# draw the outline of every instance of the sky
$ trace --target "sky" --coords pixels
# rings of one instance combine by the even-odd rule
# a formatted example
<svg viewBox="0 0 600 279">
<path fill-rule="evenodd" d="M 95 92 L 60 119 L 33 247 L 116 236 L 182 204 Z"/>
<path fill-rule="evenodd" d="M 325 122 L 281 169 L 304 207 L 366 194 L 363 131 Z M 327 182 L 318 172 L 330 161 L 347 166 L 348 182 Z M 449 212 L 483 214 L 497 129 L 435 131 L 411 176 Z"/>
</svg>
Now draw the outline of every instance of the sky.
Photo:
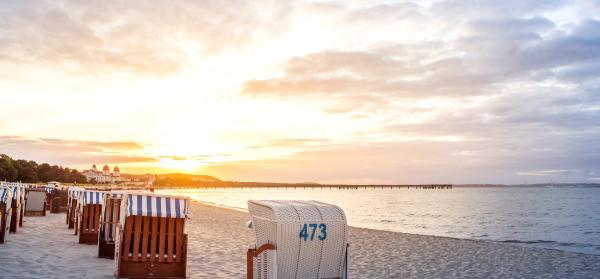
<svg viewBox="0 0 600 279">
<path fill-rule="evenodd" d="M 600 182 L 600 1 L 465 0 L 429 1 L 281 1 L 277 0 L 187 1 L 7 1 L 0 2 L 0 154 L 88 170 L 92 164 L 118 165 L 123 173 L 159 173 L 178 172 L 213 175 L 226 180 L 340 183 L 497 183 Z"/>
</svg>

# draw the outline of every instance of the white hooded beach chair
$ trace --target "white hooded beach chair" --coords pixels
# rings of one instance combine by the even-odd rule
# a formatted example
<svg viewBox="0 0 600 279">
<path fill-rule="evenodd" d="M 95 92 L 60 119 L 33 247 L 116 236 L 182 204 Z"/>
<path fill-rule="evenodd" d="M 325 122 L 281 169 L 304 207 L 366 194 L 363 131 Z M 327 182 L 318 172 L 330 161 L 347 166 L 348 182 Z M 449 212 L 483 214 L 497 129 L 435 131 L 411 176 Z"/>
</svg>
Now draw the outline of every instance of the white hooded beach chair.
<svg viewBox="0 0 600 279">
<path fill-rule="evenodd" d="M 121 278 L 185 278 L 187 261 L 187 236 L 184 229 L 188 211 L 189 198 L 183 197 L 159 195 L 147 193 L 125 193 L 121 200 L 120 218 L 116 232 L 114 261 L 115 265 L 115 276 Z"/>
<path fill-rule="evenodd" d="M 347 271 L 348 263 L 347 224 L 344 212 L 337 206 L 315 201 L 296 201 L 250 200 L 247 205 L 252 219 L 252 226 L 256 234 L 256 248 L 247 250 L 247 278 L 297 279 L 320 278 L 348 278 Z"/>
<path fill-rule="evenodd" d="M 12 205 L 12 194 L 13 192 L 11 188 L 7 187 L 0 187 L 0 229 L 1 227 L 0 236 L 0 243 L 4 243 L 6 235 L 8 235 L 10 227 L 12 212 L 11 203 Z"/>
</svg>

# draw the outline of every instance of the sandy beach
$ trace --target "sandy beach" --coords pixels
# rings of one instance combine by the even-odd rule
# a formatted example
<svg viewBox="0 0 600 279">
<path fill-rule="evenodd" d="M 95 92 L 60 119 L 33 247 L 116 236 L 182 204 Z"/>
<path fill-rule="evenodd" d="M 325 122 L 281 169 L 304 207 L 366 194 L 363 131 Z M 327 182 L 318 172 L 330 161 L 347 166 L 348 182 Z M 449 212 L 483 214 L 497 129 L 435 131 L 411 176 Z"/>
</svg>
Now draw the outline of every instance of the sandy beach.
<svg viewBox="0 0 600 279">
<path fill-rule="evenodd" d="M 349 239 L 351 246 L 351 260 L 350 273 L 352 278 L 600 278 L 600 257 L 596 256 L 518 246 L 509 244 L 397 233 L 351 227 Z M 24 226 L 18 234 L 9 236 L 6 243 L 0 246 L 0 278 L 113 278 L 113 261 L 97 258 L 97 245 L 78 245 L 72 230 L 68 230 L 64 222 L 65 214 L 49 214 L 45 217 L 26 217 Z M 245 278 L 246 261 L 245 254 L 246 249 L 253 246 L 254 239 L 253 232 L 244 226 L 249 219 L 248 213 L 210 206 L 193 202 L 190 208 L 190 218 L 186 227 L 189 239 L 188 256 L 188 278 Z"/>
</svg>

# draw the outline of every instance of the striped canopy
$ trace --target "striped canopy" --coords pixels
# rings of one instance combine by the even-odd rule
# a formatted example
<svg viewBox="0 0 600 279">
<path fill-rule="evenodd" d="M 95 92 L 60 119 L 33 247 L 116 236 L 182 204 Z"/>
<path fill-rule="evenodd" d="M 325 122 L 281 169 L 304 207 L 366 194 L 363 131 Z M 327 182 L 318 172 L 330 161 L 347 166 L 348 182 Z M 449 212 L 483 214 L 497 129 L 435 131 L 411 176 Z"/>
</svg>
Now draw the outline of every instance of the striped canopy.
<svg viewBox="0 0 600 279">
<path fill-rule="evenodd" d="M 80 192 L 79 199 L 79 203 L 82 207 L 83 206 L 90 204 L 102 204 L 104 195 L 107 192 L 99 191 L 85 190 Z"/>
<path fill-rule="evenodd" d="M 72 198 L 77 198 L 80 192 L 85 191 L 85 188 L 79 187 L 71 187 L 68 189 L 69 197 Z"/>
<path fill-rule="evenodd" d="M 2 187 L 1 189 L 0 187 L 0 203 L 3 203 L 8 204 L 8 203 L 12 198 L 12 191 L 10 188 L 6 187 Z"/>
<path fill-rule="evenodd" d="M 137 194 L 126 194 L 126 203 L 121 202 L 127 207 L 126 216 L 146 216 L 157 217 L 180 218 L 188 218 L 188 210 L 189 198 L 184 197 L 156 195 L 149 193 L 139 193 Z"/>
</svg>

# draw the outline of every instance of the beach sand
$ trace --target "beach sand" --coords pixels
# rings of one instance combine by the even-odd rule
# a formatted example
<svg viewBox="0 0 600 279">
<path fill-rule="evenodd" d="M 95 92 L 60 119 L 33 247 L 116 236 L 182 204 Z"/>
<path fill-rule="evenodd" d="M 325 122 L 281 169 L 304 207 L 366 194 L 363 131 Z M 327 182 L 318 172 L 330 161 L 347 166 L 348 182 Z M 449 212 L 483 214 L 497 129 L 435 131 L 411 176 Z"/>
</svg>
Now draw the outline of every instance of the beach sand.
<svg viewBox="0 0 600 279">
<path fill-rule="evenodd" d="M 600 256 L 579 254 L 484 241 L 476 241 L 388 232 L 350 227 L 351 260 L 350 271 L 351 278 L 600 278 Z M 113 278 L 113 261 L 96 258 L 98 246 L 77 244 L 73 231 L 66 228 L 64 214 L 50 214 L 46 217 L 26 217 L 23 230 L 17 234 L 9 236 L 6 243 L 0 246 L 0 278 Z M 246 250 L 254 245 L 253 232 L 244 225 L 249 219 L 248 213 L 195 203 L 190 206 L 190 219 L 186 226 L 189 241 L 188 254 L 188 278 L 245 278 L 246 262 Z"/>
</svg>

